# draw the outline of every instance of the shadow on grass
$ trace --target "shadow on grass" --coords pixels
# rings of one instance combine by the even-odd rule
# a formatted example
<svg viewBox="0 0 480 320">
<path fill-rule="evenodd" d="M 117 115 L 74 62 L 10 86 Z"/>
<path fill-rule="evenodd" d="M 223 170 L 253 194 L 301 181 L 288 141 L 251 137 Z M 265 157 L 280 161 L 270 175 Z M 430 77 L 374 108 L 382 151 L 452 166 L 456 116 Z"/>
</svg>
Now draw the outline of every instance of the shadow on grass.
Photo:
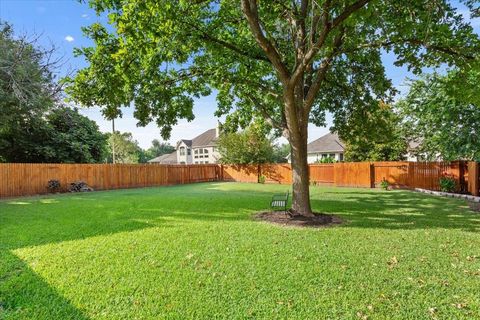
<svg viewBox="0 0 480 320">
<path fill-rule="evenodd" d="M 430 229 L 434 228 L 455 229 L 472 232 L 480 232 L 480 215 L 470 212 L 465 201 L 434 197 L 407 191 L 393 192 L 362 191 L 358 192 L 333 192 L 342 198 L 342 200 L 332 200 L 328 191 L 326 199 L 312 199 L 312 206 L 324 212 L 339 214 L 345 217 L 349 222 L 348 226 L 363 228 L 376 228 L 397 230 Z"/>
<path fill-rule="evenodd" d="M 34 272 L 23 261 L 13 254 L 3 249 L 0 253 L 0 259 L 2 262 L 0 266 L 0 319 L 66 319 L 85 320 L 89 319 L 84 313 L 75 307 L 66 299 Z"/>
<path fill-rule="evenodd" d="M 159 226 L 177 227 L 179 222 L 200 221 L 210 222 L 225 221 L 229 222 L 250 220 L 251 213 L 262 210 L 268 210 L 272 194 L 287 191 L 291 186 L 283 185 L 267 186 L 255 184 L 230 184 L 208 183 L 182 186 L 123 190 L 77 195 L 66 195 L 7 200 L 0 203 L 0 210 L 7 208 L 0 216 L 0 313 L 4 312 L 7 318 L 81 319 L 89 318 L 76 308 L 30 269 L 24 262 L 10 251 L 19 248 L 54 243 L 122 232 L 126 232 Z M 480 215 L 467 212 L 466 205 L 463 201 L 441 198 L 405 191 L 383 192 L 379 190 L 312 188 L 312 205 L 315 211 L 337 214 L 349 222 L 343 227 L 376 228 L 396 230 L 401 229 L 407 230 L 436 228 L 453 229 L 475 232 L 480 230 Z"/>
</svg>

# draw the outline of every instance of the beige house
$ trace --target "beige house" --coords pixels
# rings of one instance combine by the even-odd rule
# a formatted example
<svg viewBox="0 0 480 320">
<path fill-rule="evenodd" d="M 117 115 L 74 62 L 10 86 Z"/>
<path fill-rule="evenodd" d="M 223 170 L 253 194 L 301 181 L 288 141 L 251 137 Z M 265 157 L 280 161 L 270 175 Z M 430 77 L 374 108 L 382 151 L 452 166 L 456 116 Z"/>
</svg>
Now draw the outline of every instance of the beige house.
<svg viewBox="0 0 480 320">
<path fill-rule="evenodd" d="M 218 151 L 216 142 L 219 135 L 219 128 L 215 128 L 208 130 L 191 140 L 183 139 L 177 142 L 176 147 L 176 151 L 168 155 L 164 155 L 148 161 L 152 163 L 175 164 L 202 164 L 217 163 L 220 156 Z"/>
</svg>

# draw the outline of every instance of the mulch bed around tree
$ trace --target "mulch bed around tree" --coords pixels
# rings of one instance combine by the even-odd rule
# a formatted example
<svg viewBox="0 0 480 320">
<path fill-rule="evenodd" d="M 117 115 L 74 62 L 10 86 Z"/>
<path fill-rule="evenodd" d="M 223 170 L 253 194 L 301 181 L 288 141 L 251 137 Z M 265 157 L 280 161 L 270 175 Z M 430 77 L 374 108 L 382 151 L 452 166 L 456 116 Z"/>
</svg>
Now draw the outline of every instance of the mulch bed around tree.
<svg viewBox="0 0 480 320">
<path fill-rule="evenodd" d="M 306 217 L 299 215 L 292 215 L 286 214 L 282 211 L 268 211 L 259 213 L 254 216 L 255 219 L 286 226 L 303 227 L 319 228 L 332 226 L 342 224 L 343 220 L 336 216 L 327 214 L 319 213 L 315 213 L 315 217 Z"/>
</svg>

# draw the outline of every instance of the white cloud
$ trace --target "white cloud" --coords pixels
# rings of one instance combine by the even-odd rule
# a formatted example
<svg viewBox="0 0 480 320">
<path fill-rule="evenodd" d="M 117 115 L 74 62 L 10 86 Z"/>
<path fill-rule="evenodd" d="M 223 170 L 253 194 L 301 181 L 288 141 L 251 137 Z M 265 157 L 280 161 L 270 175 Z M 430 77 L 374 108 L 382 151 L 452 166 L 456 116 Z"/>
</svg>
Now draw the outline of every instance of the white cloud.
<svg viewBox="0 0 480 320">
<path fill-rule="evenodd" d="M 74 39 L 71 35 L 67 35 L 64 39 L 68 42 L 73 42 L 74 40 Z"/>
<path fill-rule="evenodd" d="M 81 17 L 83 18 L 87 18 L 90 16 L 87 14 L 82 14 Z"/>
</svg>

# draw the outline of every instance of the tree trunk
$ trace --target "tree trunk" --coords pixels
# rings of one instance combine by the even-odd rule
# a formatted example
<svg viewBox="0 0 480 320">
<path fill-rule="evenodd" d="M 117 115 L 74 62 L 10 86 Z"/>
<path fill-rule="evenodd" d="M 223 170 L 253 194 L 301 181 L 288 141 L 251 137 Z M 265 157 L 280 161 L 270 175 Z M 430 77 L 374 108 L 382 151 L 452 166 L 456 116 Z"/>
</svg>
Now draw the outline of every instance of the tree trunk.
<svg viewBox="0 0 480 320">
<path fill-rule="evenodd" d="M 292 213 L 297 214 L 310 217 L 313 216 L 310 203 L 309 180 L 309 169 L 307 159 L 307 129 L 301 131 L 301 133 L 290 135 L 291 157 L 293 190 L 292 203 Z"/>
</svg>

